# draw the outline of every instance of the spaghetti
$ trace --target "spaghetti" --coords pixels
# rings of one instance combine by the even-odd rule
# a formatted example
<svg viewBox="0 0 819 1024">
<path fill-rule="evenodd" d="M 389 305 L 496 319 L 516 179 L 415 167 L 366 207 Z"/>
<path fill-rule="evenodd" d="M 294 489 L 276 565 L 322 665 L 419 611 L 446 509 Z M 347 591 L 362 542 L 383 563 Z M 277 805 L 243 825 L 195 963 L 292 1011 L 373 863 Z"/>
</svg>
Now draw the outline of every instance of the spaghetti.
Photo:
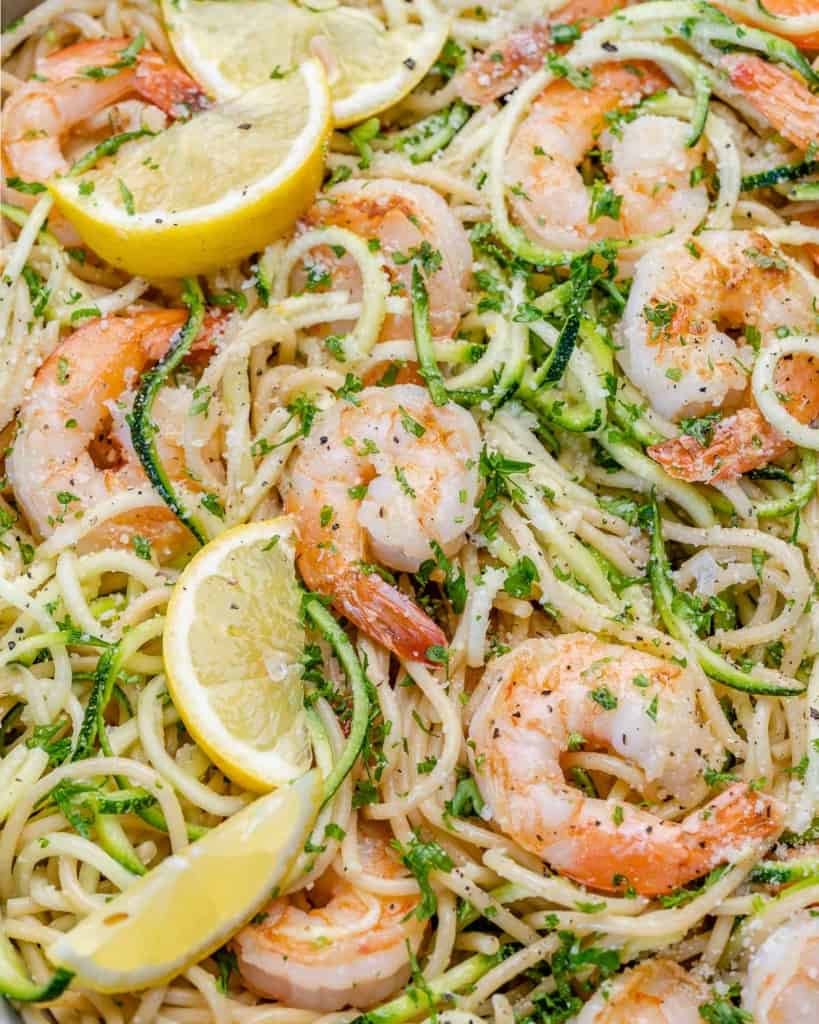
<svg viewBox="0 0 819 1024">
<path fill-rule="evenodd" d="M 447 3 L 452 34 L 431 73 L 369 131 L 335 131 L 323 191 L 291 236 L 189 284 L 126 277 L 77 243 L 46 192 L 4 159 L 0 401 L 7 474 L 0 500 L 0 894 L 0 989 L 16 1000 L 26 1022 L 289 1024 L 439 1020 L 440 1024 L 606 1022 L 656 992 L 655 1021 L 790 1021 L 817 1013 L 819 869 L 819 671 L 815 665 L 819 552 L 815 420 L 819 412 L 816 163 L 819 11 L 797 5 L 653 0 L 614 12 L 612 3 Z M 335 598 L 368 679 L 370 710 L 363 749 L 323 809 L 294 881 L 239 939 L 164 985 L 114 998 L 70 985 L 59 992 L 45 950 L 93 909 L 254 799 L 222 773 L 188 735 L 167 692 L 160 648 L 167 602 L 192 546 L 179 509 L 197 509 L 184 523 L 208 541 L 229 527 L 290 511 L 317 549 L 300 555 L 305 580 Z M 46 0 L 2 35 L 7 111 L 45 57 L 81 40 L 138 39 L 171 63 L 174 55 L 155 5 L 147 0 Z M 327 777 L 343 756 L 352 704 L 349 683 L 329 643 L 317 634 L 304 663 L 316 762 Z M 86 118 L 60 141 L 70 164 L 113 133 L 161 129 L 164 115 L 143 96 L 129 96 Z M 65 355 L 82 331 L 97 346 L 99 325 L 128 320 L 129 357 L 116 389 L 99 400 L 86 369 Z M 380 937 L 393 958 L 375 984 L 348 928 Z M 178 310 L 165 342 L 134 334 L 140 316 Z M 404 645 L 371 623 L 388 612 L 402 624 L 407 603 L 419 616 Z M 163 427 L 146 433 L 162 472 L 142 473 L 140 409 Z M 91 455 L 70 434 L 95 400 L 101 405 L 79 429 L 108 434 Z M 117 653 L 110 700 L 98 725 L 100 663 Z M 338 995 L 324 976 L 337 963 L 363 975 Z M 146 407 L 139 376 L 160 358 L 164 375 Z M 327 543 L 337 525 L 342 564 L 331 587 Z M 364 5 L 388 25 L 407 15 L 387 1 Z M 46 441 L 30 431 L 37 400 L 50 417 Z M 137 451 L 115 488 L 91 486 Z M 395 430 L 397 454 L 385 471 L 377 447 Z M 703 835 L 709 855 L 690 859 L 683 838 Z M 181 323 L 192 324 L 190 357 L 178 350 Z M 338 604 L 353 573 L 357 598 Z M 78 411 L 63 414 L 64 385 Z M 789 97 L 800 116 L 778 117 Z M 366 520 L 368 501 L 388 523 Z M 673 991 L 681 1017 L 662 1001 Z"/>
</svg>

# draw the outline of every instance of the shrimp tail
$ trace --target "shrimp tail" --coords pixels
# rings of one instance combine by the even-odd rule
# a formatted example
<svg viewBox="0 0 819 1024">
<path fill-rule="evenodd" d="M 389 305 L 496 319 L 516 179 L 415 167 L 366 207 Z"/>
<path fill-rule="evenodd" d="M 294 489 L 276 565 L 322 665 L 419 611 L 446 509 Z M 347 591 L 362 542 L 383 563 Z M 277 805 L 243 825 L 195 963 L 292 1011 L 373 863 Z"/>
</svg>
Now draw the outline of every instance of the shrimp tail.
<svg viewBox="0 0 819 1024">
<path fill-rule="evenodd" d="M 375 573 L 352 572 L 336 586 L 334 606 L 362 630 L 403 659 L 431 663 L 430 648 L 446 649 L 447 639 L 440 627 L 411 599 Z"/>
<path fill-rule="evenodd" d="M 732 84 L 750 105 L 754 109 L 771 124 L 776 131 L 802 150 L 806 150 L 810 144 L 819 140 L 819 99 L 811 93 L 807 87 L 792 74 L 781 67 L 749 54 L 732 54 L 723 57 L 722 62 Z"/>
<path fill-rule="evenodd" d="M 187 315 L 186 310 L 163 310 L 163 316 L 140 338 L 140 344 L 150 362 L 156 362 L 166 354 L 176 334 L 185 322 Z M 189 363 L 206 362 L 215 349 L 216 340 L 224 328 L 227 318 L 225 311 L 218 309 L 207 311 L 200 333 L 195 340 L 185 361 Z"/>
<path fill-rule="evenodd" d="M 772 427 L 756 408 L 744 408 L 724 419 L 714 430 L 711 441 L 705 445 L 689 434 L 684 434 L 648 448 L 648 455 L 673 477 L 690 482 L 708 483 L 735 480 L 741 475 L 764 465 L 788 451 L 793 445 Z"/>
<path fill-rule="evenodd" d="M 135 68 L 124 67 L 118 75 L 113 76 L 125 89 L 132 88 L 144 98 L 171 116 L 177 118 L 190 116 L 192 112 L 203 110 L 210 104 L 209 98 L 196 81 L 178 66 L 170 63 L 156 50 L 144 49 L 137 54 Z M 38 73 L 50 81 L 58 82 L 84 75 L 91 66 L 111 67 L 133 41 L 129 36 L 96 40 L 85 40 L 52 54 L 38 62 Z M 113 78 L 104 78 L 103 82 L 111 84 Z"/>
<path fill-rule="evenodd" d="M 704 807 L 688 815 L 681 824 L 684 844 L 690 852 L 690 859 L 697 867 L 697 874 L 702 874 L 727 861 L 734 859 L 739 848 L 755 843 L 773 841 L 781 832 L 784 826 L 784 807 L 781 801 L 768 794 L 757 791 L 745 783 L 736 783 L 722 792 Z"/>
<path fill-rule="evenodd" d="M 648 448 L 649 455 L 673 477 L 691 482 L 733 481 L 741 475 L 765 465 L 789 451 L 794 445 L 776 431 L 756 407 L 745 407 L 723 419 L 715 428 L 709 442 L 705 445 L 687 433 Z M 819 370 L 812 357 L 799 357 L 779 362 L 775 373 L 776 390 L 787 400 L 789 412 L 801 423 L 811 423 L 819 414 Z"/>
<path fill-rule="evenodd" d="M 579 25 L 583 31 L 593 22 L 608 15 L 621 5 L 620 0 L 569 0 L 546 18 L 538 18 L 529 25 L 515 31 L 476 57 L 459 77 L 459 93 L 466 102 L 472 105 L 484 105 L 516 88 L 527 75 L 542 67 L 545 55 L 553 48 L 565 53 L 566 46 L 555 47 L 551 29 L 558 25 Z"/>
<path fill-rule="evenodd" d="M 145 99 L 162 110 L 168 115 L 175 118 L 188 118 L 191 114 L 207 109 L 211 101 L 195 80 L 180 68 L 167 63 L 159 54 L 153 51 L 147 51 L 140 55 L 137 64 L 135 79 L 135 89 Z"/>
<path fill-rule="evenodd" d="M 561 839 L 541 852 L 554 868 L 584 884 L 609 892 L 623 891 L 630 885 L 643 896 L 667 894 L 706 874 L 720 864 L 732 861 L 751 844 L 774 839 L 782 831 L 784 811 L 781 802 L 766 794 L 753 791 L 743 782 L 726 790 L 705 806 L 691 813 L 680 823 L 659 822 L 652 816 L 629 808 L 624 826 L 599 821 L 599 811 L 581 807 L 581 817 L 576 821 L 574 841 L 568 847 Z M 592 841 L 588 813 L 595 815 Z M 617 874 L 612 874 L 611 863 L 617 864 Z"/>
<path fill-rule="evenodd" d="M 526 75 L 542 65 L 543 59 L 551 44 L 550 24 L 542 19 L 538 19 L 529 26 L 510 35 L 497 46 L 475 58 L 459 77 L 460 92 L 464 100 L 471 105 L 484 105 L 514 89 Z"/>
</svg>

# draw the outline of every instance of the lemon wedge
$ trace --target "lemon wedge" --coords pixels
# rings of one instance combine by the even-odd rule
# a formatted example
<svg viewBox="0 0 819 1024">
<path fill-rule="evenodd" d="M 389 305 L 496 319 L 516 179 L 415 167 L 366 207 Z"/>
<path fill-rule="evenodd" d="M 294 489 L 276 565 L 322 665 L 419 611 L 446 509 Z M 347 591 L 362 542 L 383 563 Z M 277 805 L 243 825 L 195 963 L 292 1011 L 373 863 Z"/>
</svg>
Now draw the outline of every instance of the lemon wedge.
<svg viewBox="0 0 819 1024">
<path fill-rule="evenodd" d="M 312 201 L 322 179 L 325 146 L 331 129 L 330 95 L 321 62 L 311 59 L 280 80 L 270 80 L 234 99 L 216 105 L 185 122 L 178 121 L 155 136 L 128 142 L 113 156 L 85 173 L 54 179 L 48 185 L 60 209 L 75 226 L 87 245 L 109 262 L 133 274 L 153 278 L 193 274 L 225 266 L 259 250 L 290 227 Z"/>
<path fill-rule="evenodd" d="M 256 800 L 177 855 L 171 856 L 54 942 L 46 952 L 53 964 L 74 972 L 80 985 L 102 993 L 128 992 L 163 983 L 215 950 L 237 931 L 268 901 L 275 886 L 281 884 L 307 837 L 317 814 L 321 788 L 320 774 L 314 770 L 292 784 Z"/>
<path fill-rule="evenodd" d="M 301 657 L 306 633 L 300 619 L 301 596 L 294 570 L 293 524 L 287 517 L 239 526 L 218 536 L 194 557 L 177 582 L 168 607 L 163 646 L 169 693 L 190 734 L 227 776 L 249 790 L 264 791 L 300 776 L 310 767 L 312 754 L 303 700 Z"/>
<path fill-rule="evenodd" d="M 326 65 L 333 98 L 333 114 L 336 125 L 343 126 L 363 120 L 398 102 L 418 84 L 436 60 L 447 37 L 449 21 L 430 0 L 420 0 L 412 5 L 421 20 L 390 27 L 369 11 L 324 0 L 301 4 L 287 0 L 163 0 L 163 13 L 174 50 L 188 71 L 210 92 L 220 98 L 230 98 L 275 76 L 289 76 L 292 68 L 310 56 L 318 56 Z"/>
</svg>

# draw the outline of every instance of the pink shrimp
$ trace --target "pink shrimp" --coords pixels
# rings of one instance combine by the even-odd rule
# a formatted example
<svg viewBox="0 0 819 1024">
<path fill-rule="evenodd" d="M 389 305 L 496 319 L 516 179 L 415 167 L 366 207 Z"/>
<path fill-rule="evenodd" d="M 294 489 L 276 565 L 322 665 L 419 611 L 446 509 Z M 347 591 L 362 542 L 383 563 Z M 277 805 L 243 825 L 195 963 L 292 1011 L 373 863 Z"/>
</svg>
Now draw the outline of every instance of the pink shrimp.
<svg viewBox="0 0 819 1024">
<path fill-rule="evenodd" d="M 802 33 L 795 32 L 789 25 L 789 19 L 801 16 L 817 15 L 816 0 L 765 0 L 765 5 L 750 3 L 740 11 L 732 5 L 725 5 L 726 12 L 735 20 L 758 26 L 773 31 L 778 35 L 795 43 L 805 50 L 819 50 L 819 30 Z M 766 20 L 761 14 L 767 14 L 777 20 L 772 28 L 770 17 Z M 718 2 L 716 6 L 721 6 Z"/>
<path fill-rule="evenodd" d="M 584 29 L 592 21 L 603 17 L 628 4 L 622 0 L 571 0 L 545 18 L 538 18 L 531 24 L 515 31 L 476 57 L 458 78 L 459 92 L 468 104 L 483 105 L 513 90 L 530 74 L 542 67 L 545 54 L 555 47 L 552 30 L 556 25 L 577 25 Z"/>
<path fill-rule="evenodd" d="M 417 952 L 427 923 L 416 919 L 412 913 L 418 902 L 418 895 L 383 895 L 365 891 L 344 876 L 343 866 L 336 862 L 318 881 L 309 894 L 303 892 L 275 900 L 267 906 L 261 920 L 244 928 L 234 941 L 243 980 L 252 990 L 290 1005 L 328 1013 L 352 1005 L 362 1010 L 393 994 L 405 984 L 410 974 L 410 954 Z M 388 880 L 404 878 L 405 872 L 388 844 L 386 831 L 375 824 L 359 824 L 358 851 L 364 872 Z"/>
<path fill-rule="evenodd" d="M 609 750 L 641 768 L 649 786 L 672 795 L 684 806 L 697 806 L 706 794 L 703 771 L 718 755 L 717 743 L 697 715 L 696 682 L 679 666 L 646 653 L 601 641 L 589 634 L 575 633 L 548 639 L 531 639 L 494 661 L 487 670 L 487 687 L 470 725 L 470 752 L 476 781 L 499 827 L 527 850 L 543 858 L 559 872 L 595 889 L 620 892 L 629 886 L 648 896 L 670 892 L 701 876 L 749 845 L 773 840 L 782 829 L 783 809 L 779 801 L 744 784 L 734 785 L 679 822 L 665 820 L 628 802 L 616 812 L 610 801 L 588 796 L 565 781 L 561 758 L 568 752 L 570 734 L 584 737 L 584 750 Z"/>
<path fill-rule="evenodd" d="M 763 347 L 782 328 L 811 333 L 816 325 L 812 289 L 800 271 L 787 263 L 763 234 L 747 231 L 712 231 L 650 251 L 638 261 L 620 329 L 623 347 L 618 356 L 627 374 L 660 414 L 675 421 L 715 412 L 729 413 L 713 430 L 707 445 L 686 433 L 651 447 L 648 453 L 674 477 L 691 481 L 730 480 L 783 454 L 793 446 L 763 418 L 749 395 L 748 375 L 754 352 L 738 333 L 754 331 Z M 790 396 L 788 410 L 801 422 L 811 422 L 819 413 L 819 369 L 810 355 L 780 360 L 776 373 L 777 391 Z"/>
<path fill-rule="evenodd" d="M 332 597 L 337 610 L 402 658 L 428 661 L 430 648 L 447 644 L 443 631 L 404 593 L 382 577 L 372 559 L 398 571 L 416 572 L 423 561 L 433 556 L 433 541 L 449 556 L 458 550 L 474 517 L 481 435 L 471 414 L 455 405 L 434 406 L 426 389 L 411 383 L 386 387 L 369 387 L 355 395 L 355 403 L 339 400 L 319 418 L 291 462 L 286 487 L 286 508 L 299 524 L 298 565 L 308 586 Z"/>
<path fill-rule="evenodd" d="M 407 255 L 425 245 L 432 248 L 441 261 L 428 278 L 431 326 L 436 337 L 453 335 L 468 304 L 468 286 L 471 275 L 472 252 L 465 229 L 442 197 L 428 186 L 388 179 L 358 180 L 353 179 L 336 187 L 319 198 L 304 220 L 310 227 L 332 225 L 343 227 L 366 239 L 378 240 L 389 275 L 398 294 L 408 296 L 412 264 Z M 353 259 L 348 255 L 338 258 L 328 253 L 321 258 L 331 271 L 333 287 L 347 288 L 353 295 L 360 294 L 360 275 Z M 382 340 L 413 337 L 410 312 L 403 314 L 387 314 L 381 333 Z"/>
<path fill-rule="evenodd" d="M 605 116 L 620 108 L 629 108 L 666 85 L 665 75 L 651 65 L 602 64 L 595 68 L 592 86 L 580 90 L 565 79 L 554 81 L 542 92 L 514 134 L 504 167 L 512 215 L 529 237 L 550 248 L 576 250 L 603 239 L 692 231 L 707 214 L 708 200 L 705 186 L 690 177 L 702 158 L 702 145 L 686 147 L 687 126 L 680 120 L 648 113 L 608 129 Z M 587 154 L 597 145 L 605 154 L 605 170 L 611 192 L 619 198 L 615 212 L 595 210 L 580 168 Z"/>
<path fill-rule="evenodd" d="M 742 1006 L 757 1024 L 811 1024 L 819 1018 L 819 921 L 810 910 L 805 909 L 792 915 L 767 937 L 751 958 L 743 987 Z"/>
<path fill-rule="evenodd" d="M 95 114 L 130 95 L 140 96 L 172 117 L 185 117 L 207 105 L 207 96 L 182 69 L 170 64 L 156 51 L 143 49 L 131 56 L 127 51 L 134 41 L 127 38 L 108 38 L 77 43 L 38 61 L 36 71 L 38 78 L 14 92 L 5 105 L 3 149 L 10 171 L 25 180 L 44 181 L 69 169 L 69 162 L 63 153 L 62 143 L 72 130 Z"/>
<path fill-rule="evenodd" d="M 703 981 L 671 960 L 654 958 L 645 961 L 617 976 L 600 989 L 586 1004 L 574 1020 L 574 1024 L 701 1024 L 703 1019 L 699 1013 L 699 1006 L 707 1001 L 709 990 Z"/>
<path fill-rule="evenodd" d="M 721 64 L 727 71 L 732 84 L 752 107 L 769 122 L 777 132 L 800 149 L 805 150 L 813 143 L 819 144 L 819 99 L 791 72 L 779 65 L 768 62 L 757 56 L 749 54 L 729 54 L 722 58 Z"/>
<path fill-rule="evenodd" d="M 123 490 L 152 491 L 130 440 L 130 434 L 120 409 L 115 406 L 144 369 L 162 356 L 187 315 L 183 310 L 156 310 L 127 316 L 96 319 L 82 326 L 62 342 L 38 371 L 19 413 L 17 437 L 5 465 L 18 504 L 37 534 L 46 538 L 62 523 L 84 513 L 90 507 Z M 191 536 L 168 508 L 150 503 L 101 524 L 83 538 L 82 547 L 129 546 L 134 535 L 144 536 L 161 559 L 169 557 L 191 543 Z M 160 441 L 163 463 L 173 479 L 186 479 L 180 445 L 169 428 Z"/>
</svg>

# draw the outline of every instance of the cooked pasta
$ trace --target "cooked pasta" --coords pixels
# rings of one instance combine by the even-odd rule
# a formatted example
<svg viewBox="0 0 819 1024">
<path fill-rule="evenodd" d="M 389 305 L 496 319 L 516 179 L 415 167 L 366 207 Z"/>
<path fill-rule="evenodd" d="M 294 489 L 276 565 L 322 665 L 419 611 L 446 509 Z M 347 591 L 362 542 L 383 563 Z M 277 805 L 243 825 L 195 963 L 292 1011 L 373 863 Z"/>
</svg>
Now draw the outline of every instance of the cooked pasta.
<svg viewBox="0 0 819 1024">
<path fill-rule="evenodd" d="M 98 257 L 44 181 L 70 173 L 89 183 L 100 166 L 210 105 L 211 89 L 180 70 L 162 13 L 151 0 L 46 0 L 2 33 L 4 111 L 0 401 L 5 467 L 0 505 L 0 986 L 29 1024 L 217 1024 L 610 1022 L 799 1022 L 819 1010 L 819 668 L 817 654 L 819 335 L 819 9 L 814 2 L 723 0 L 720 10 L 694 0 L 438 3 L 450 33 L 436 61 L 403 99 L 330 138 L 323 186 L 292 229 L 259 252 L 188 278 L 133 276 Z M 327 797 L 285 882 L 218 948 L 159 983 L 111 995 L 71 980 L 48 951 L 86 917 L 259 799 L 196 735 L 167 668 L 175 584 L 198 548 L 286 514 L 301 585 L 307 643 L 277 684 L 291 688 L 268 728 L 292 733 L 283 785 L 315 763 Z M 432 17 L 431 3 L 355 2 L 389 30 Z M 234 655 L 226 640 L 207 654 L 214 679 Z M 250 683 L 230 692 L 237 716 L 250 715 Z M 313 52 L 332 71 L 335 58 L 318 37 Z"/>
</svg>

